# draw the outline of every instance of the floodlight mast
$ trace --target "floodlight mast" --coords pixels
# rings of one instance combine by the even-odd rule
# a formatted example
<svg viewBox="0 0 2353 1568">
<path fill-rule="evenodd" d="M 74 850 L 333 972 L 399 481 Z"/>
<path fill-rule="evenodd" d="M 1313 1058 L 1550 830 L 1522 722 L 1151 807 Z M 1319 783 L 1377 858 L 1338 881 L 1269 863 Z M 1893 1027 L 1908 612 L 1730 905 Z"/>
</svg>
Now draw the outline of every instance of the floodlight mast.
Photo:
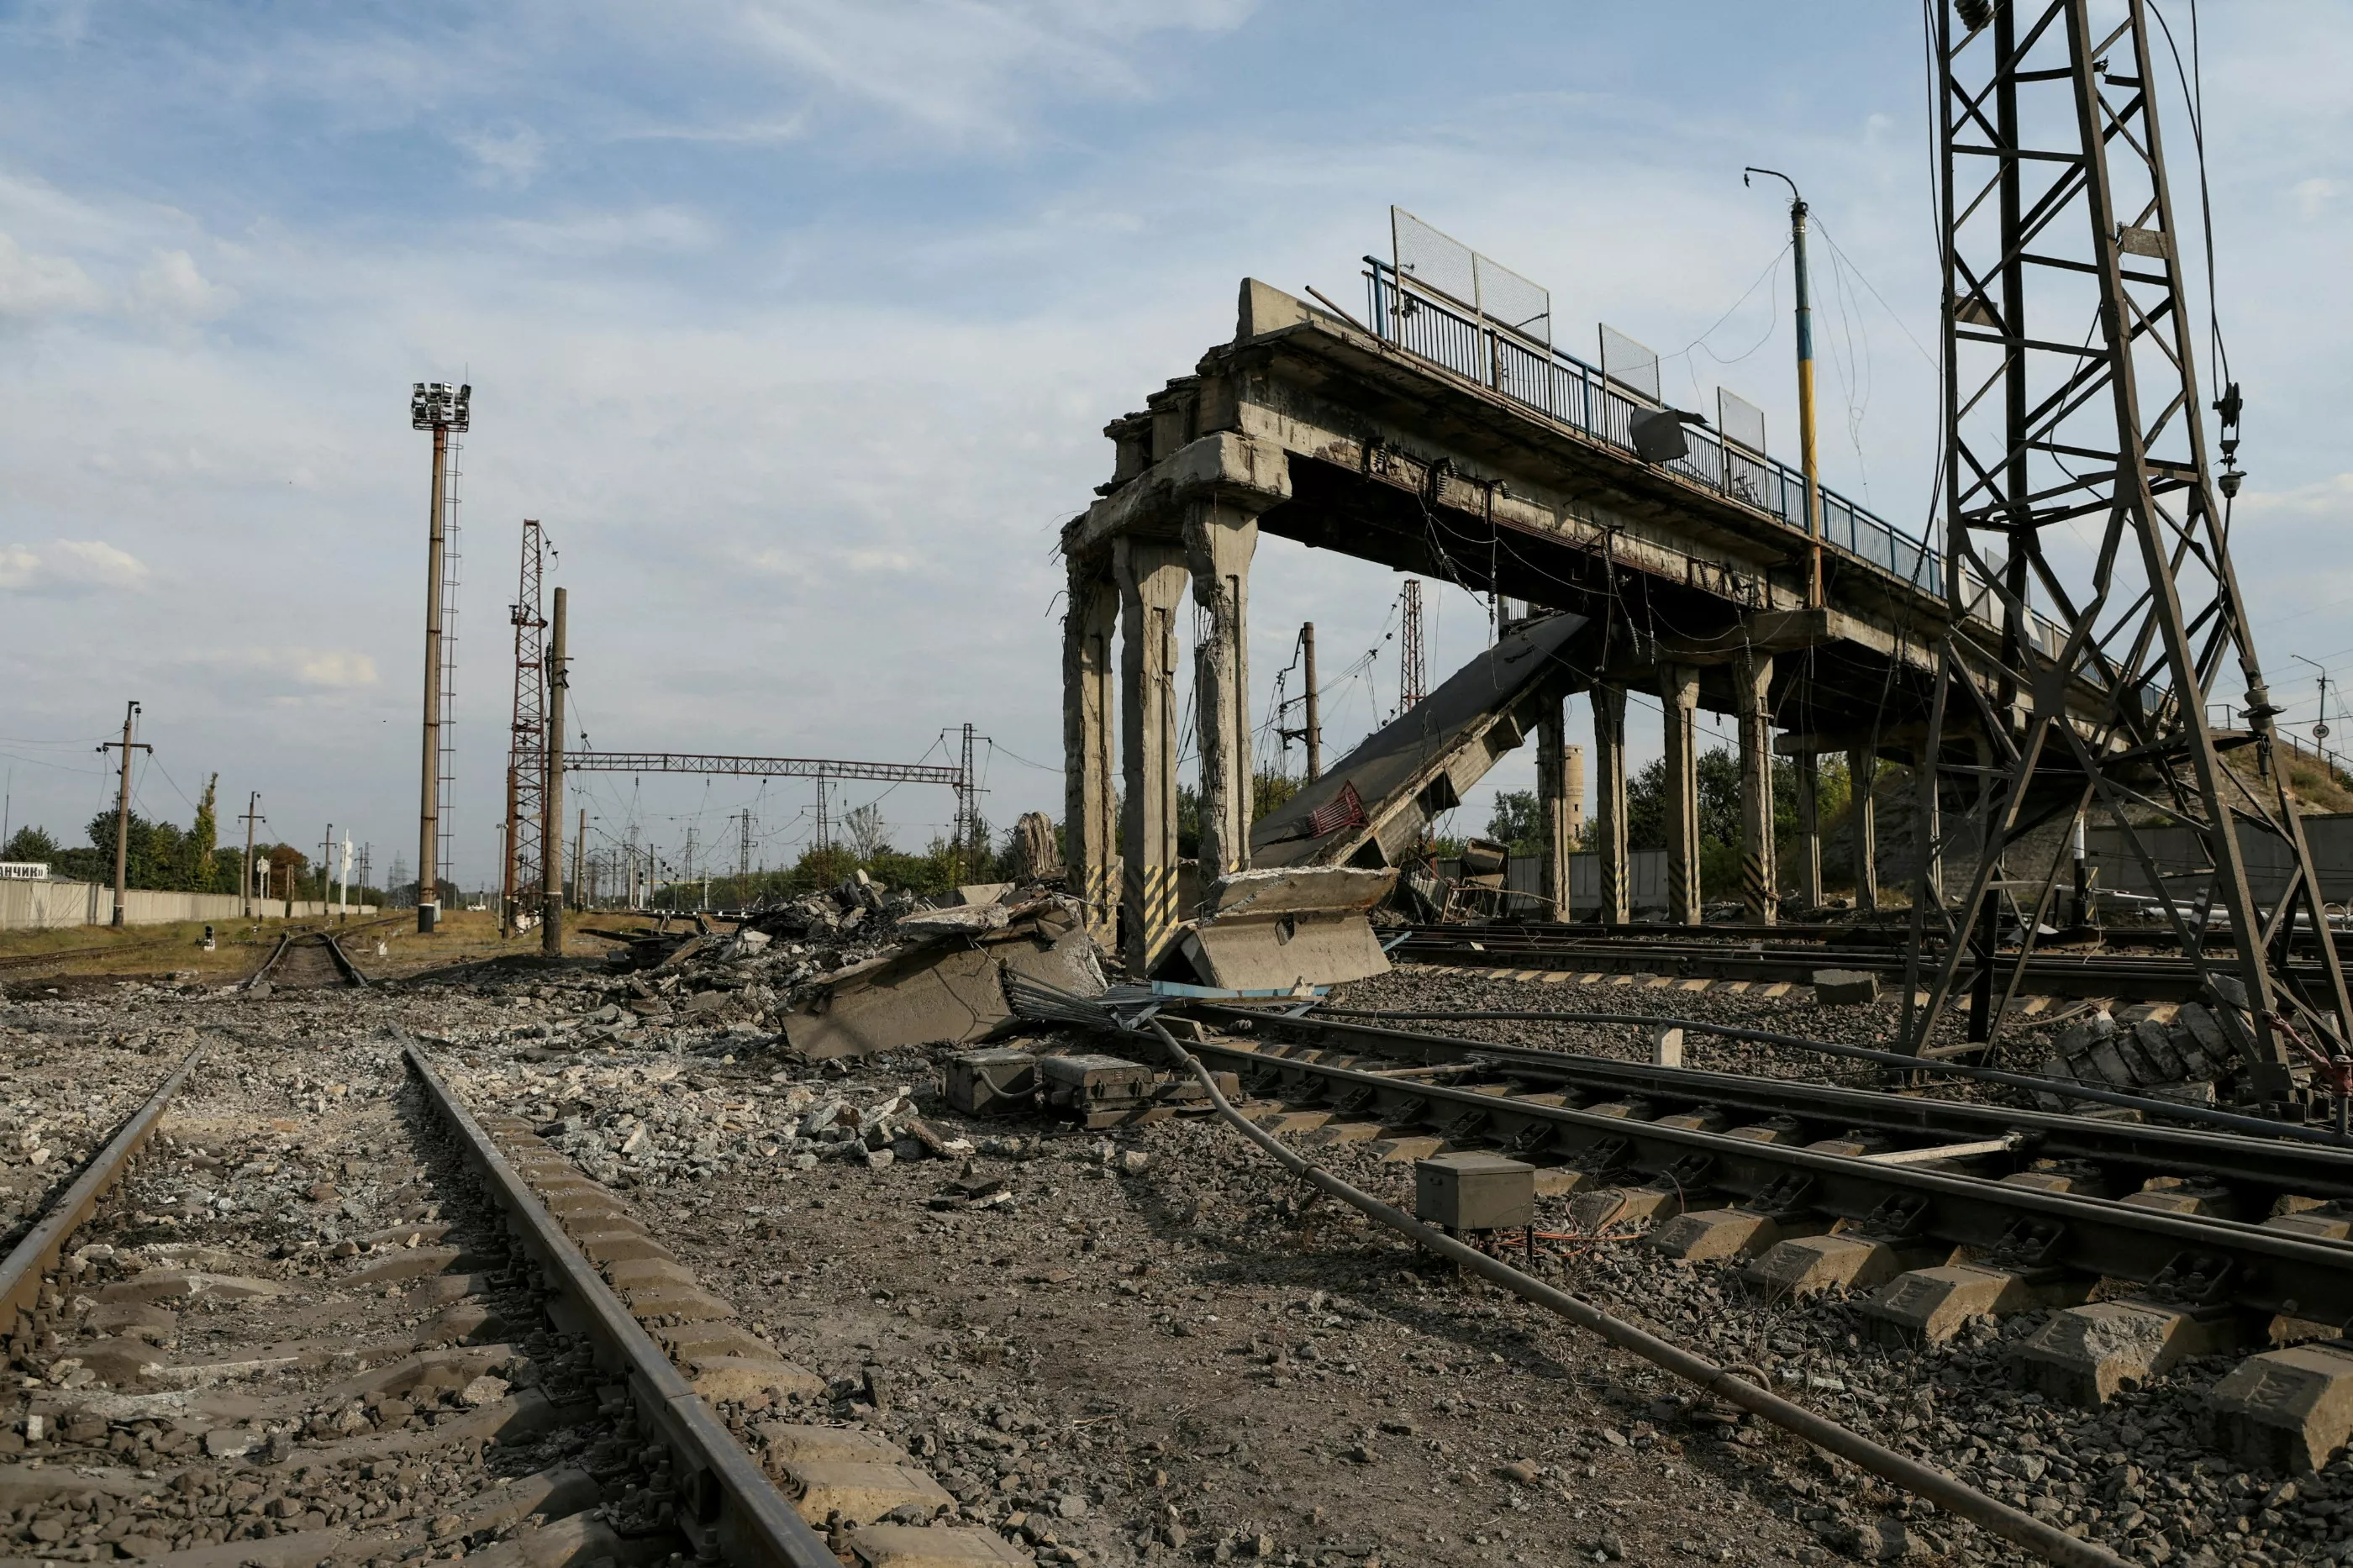
<svg viewBox="0 0 2353 1568">
<path fill-rule="evenodd" d="M 412 427 L 433 433 L 426 614 L 417 931 L 430 935 L 438 925 L 439 868 L 438 865 L 441 729 L 443 584 L 446 535 L 446 483 L 448 436 L 470 429 L 470 385 L 437 383 L 414 383 L 412 396 Z"/>
<path fill-rule="evenodd" d="M 1945 277 L 1946 578 L 1951 628 L 1935 650 L 1939 677 L 1920 759 L 1975 802 L 1974 867 L 1955 909 L 1946 908 L 1926 853 L 1916 906 L 1946 940 L 1922 1010 L 1905 994 L 1907 1049 L 1928 1047 L 1972 944 L 1978 984 L 1972 1031 L 1994 1048 L 2052 903 L 2065 837 L 2047 864 L 2020 865 L 2030 832 L 2097 806 L 2106 812 L 2266 1103 L 2301 1113 L 2312 1068 L 2334 1076 L 2353 1010 L 2292 788 L 2274 754 L 2277 713 L 2262 676 L 2228 549 L 2238 403 L 2235 387 L 2221 399 L 2227 472 L 2218 485 L 2208 460 L 2192 332 L 2157 119 L 2146 0 L 2123 0 L 2121 19 L 2095 33 L 2087 0 L 1957 0 L 1934 9 Z M 2193 887 L 2160 865 L 2151 825 L 2184 831 L 2203 860 Z M 2254 846 L 2286 874 L 2272 908 L 2256 905 L 2247 866 Z M 2226 692 L 2235 663 L 2242 723 L 2218 742 L 2208 698 Z M 2080 520 L 2103 534 L 2089 551 L 2046 553 L 2052 528 Z M 2003 900 L 2021 935 L 2013 962 L 1994 957 Z M 2319 963 L 2308 978 L 2289 968 L 2290 943 L 2307 940 Z M 2226 769 L 2223 748 L 2247 748 L 2252 768 Z M 1990 619 L 2003 628 L 1995 638 L 1970 630 Z"/>
</svg>

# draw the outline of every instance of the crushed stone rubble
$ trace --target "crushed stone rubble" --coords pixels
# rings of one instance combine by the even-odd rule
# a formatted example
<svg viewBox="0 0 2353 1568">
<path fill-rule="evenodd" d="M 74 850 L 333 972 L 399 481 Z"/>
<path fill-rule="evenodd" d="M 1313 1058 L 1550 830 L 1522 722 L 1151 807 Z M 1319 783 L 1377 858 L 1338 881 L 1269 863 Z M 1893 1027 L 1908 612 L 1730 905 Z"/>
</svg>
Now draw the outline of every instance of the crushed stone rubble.
<svg viewBox="0 0 2353 1568">
<path fill-rule="evenodd" d="M 95 1139 L 200 1036 L 219 1054 L 204 1073 L 207 1117 L 250 1120 L 247 1139 L 142 1190 L 139 1211 L 182 1245 L 214 1225 L 296 1215 L 277 1245 L 334 1252 L 382 1227 L 390 1190 L 285 1144 L 270 1118 L 394 1096 L 401 1079 L 382 1024 L 423 1036 L 470 1104 L 522 1119 L 630 1208 L 759 1334 L 825 1380 L 825 1394 L 793 1417 L 879 1432 L 923 1460 L 954 1500 L 950 1521 L 988 1527 L 1038 1562 L 1115 1564 L 1180 1560 L 1330 1564 L 2019 1560 L 2005 1543 L 1730 1411 L 1311 1196 L 1206 1115 L 1094 1130 L 1034 1115 L 965 1117 L 943 1095 L 947 1047 L 812 1065 L 788 1057 L 774 1027 L 807 978 L 882 949 L 762 931 L 635 949 L 630 964 L 501 963 L 359 993 L 308 992 L 246 1002 L 216 989 L 135 984 L 46 998 L 16 987 L 0 1008 L 13 1112 L 67 1154 L 67 1128 Z M 2012 1381 L 2004 1353 L 2041 1316 L 1978 1324 L 1941 1348 L 1883 1346 L 1846 1301 L 1766 1302 L 1724 1265 L 1673 1263 L 1632 1242 L 1592 1240 L 1544 1261 L 1547 1276 L 1625 1317 L 1767 1375 L 1783 1393 L 2140 1563 L 2195 1565 L 2353 1563 L 2353 1473 L 2343 1456 L 2303 1477 L 2242 1470 L 2209 1444 L 2204 1397 L 2234 1358 L 2195 1360 L 2094 1411 L 2052 1405 Z M 1693 1016 L 1879 1045 L 1895 1026 L 1893 1003 L 1820 1010 L 1751 997 L 1525 983 L 1405 967 L 1335 999 L 1394 1008 L 1561 1007 Z M 1870 1084 L 1875 1069 L 1767 1047 L 1694 1040 L 1694 1066 Z M 1443 1031 L 1630 1057 L 1646 1047 L 1631 1026 L 1443 1023 Z M 1410 1170 L 1345 1143 L 1314 1155 L 1349 1181 L 1409 1207 Z M 351 1477 L 277 1475 L 231 1512 L 279 1491 L 301 1521 Z M 369 1498 L 427 1497 L 440 1481 L 393 1469 Z M 1026 1048 L 1101 1052 L 1101 1036 L 1030 1038 Z M 760 1449 L 760 1412 L 729 1408 L 730 1424 Z M 33 1172 L 0 1126 L 0 1174 Z M 1566 1231 L 1570 1199 L 1545 1199 L 1538 1226 Z M 302 1417 L 332 1427 L 359 1418 L 328 1403 Z M 86 1538 L 104 1505 L 76 1514 L 71 1538 Z"/>
</svg>

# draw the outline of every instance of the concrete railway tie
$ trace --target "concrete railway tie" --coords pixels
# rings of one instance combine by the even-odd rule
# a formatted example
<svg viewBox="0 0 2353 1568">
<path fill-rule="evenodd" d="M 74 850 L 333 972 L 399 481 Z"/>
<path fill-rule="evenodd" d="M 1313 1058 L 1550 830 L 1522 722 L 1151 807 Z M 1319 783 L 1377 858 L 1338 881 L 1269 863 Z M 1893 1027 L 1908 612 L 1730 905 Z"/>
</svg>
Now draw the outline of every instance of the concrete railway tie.
<svg viewBox="0 0 2353 1568">
<path fill-rule="evenodd" d="M 1188 1043 L 1206 1063 L 1235 1071 L 1253 1096 L 1242 1114 L 1306 1148 L 1347 1142 L 1397 1163 L 1451 1150 L 1497 1150 L 1535 1163 L 1538 1195 L 1567 1199 L 1575 1230 L 1639 1229 L 1651 1248 L 1683 1262 L 1727 1265 L 1761 1300 L 1859 1297 L 1875 1334 L 1887 1343 L 1943 1343 L 1974 1322 L 2029 1312 L 2048 1314 L 2010 1353 L 2013 1376 L 2052 1400 L 2096 1406 L 2193 1357 L 2249 1352 L 2209 1400 L 2216 1444 L 2243 1463 L 2294 1472 L 2322 1467 L 2353 1437 L 2353 1349 L 2342 1337 L 2353 1303 L 2353 1158 L 2335 1149 L 1675 1069 L 1539 1052 L 1295 1019 L 1259 1024 L 1255 1037 L 1207 1034 Z"/>
</svg>

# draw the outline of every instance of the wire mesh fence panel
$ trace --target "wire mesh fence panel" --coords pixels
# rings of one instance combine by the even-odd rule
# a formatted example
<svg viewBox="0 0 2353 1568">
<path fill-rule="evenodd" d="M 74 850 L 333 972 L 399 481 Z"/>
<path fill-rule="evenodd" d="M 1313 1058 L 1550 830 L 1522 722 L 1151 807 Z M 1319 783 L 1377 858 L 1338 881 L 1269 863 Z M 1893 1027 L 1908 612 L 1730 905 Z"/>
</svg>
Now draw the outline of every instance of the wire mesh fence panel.
<svg viewBox="0 0 2353 1568">
<path fill-rule="evenodd" d="M 1662 401 L 1659 358 L 1655 351 L 1603 322 L 1599 328 L 1600 366 L 1603 375 L 1656 405 Z"/>
<path fill-rule="evenodd" d="M 1726 442 L 1760 457 L 1766 453 L 1766 424 L 1763 410 L 1725 388 L 1718 387 L 1718 428 Z"/>
<path fill-rule="evenodd" d="M 1400 275 L 1476 311 L 1479 282 L 1476 254 L 1470 248 L 1398 207 L 1392 205 L 1393 258 Z"/>
<path fill-rule="evenodd" d="M 1476 301 L 1482 313 L 1492 322 L 1548 347 L 1552 339 L 1549 290 L 1481 254 L 1473 253 L 1473 264 L 1478 293 Z"/>
</svg>

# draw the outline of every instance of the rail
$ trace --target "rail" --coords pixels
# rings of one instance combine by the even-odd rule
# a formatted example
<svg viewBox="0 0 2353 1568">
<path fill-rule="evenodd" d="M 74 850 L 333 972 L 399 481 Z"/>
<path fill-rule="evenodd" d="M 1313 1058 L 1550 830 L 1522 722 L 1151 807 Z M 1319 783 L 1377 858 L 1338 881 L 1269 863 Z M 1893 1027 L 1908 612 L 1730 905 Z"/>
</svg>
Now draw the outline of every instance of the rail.
<svg viewBox="0 0 2353 1568">
<path fill-rule="evenodd" d="M 1366 256 L 1369 321 L 1382 341 L 1509 398 L 1535 414 L 1626 453 L 1634 453 L 1633 421 L 1660 405 L 1573 354 L 1482 316 L 1398 272 L 1392 263 Z M 1684 479 L 1760 512 L 1801 535 L 1807 533 L 1802 472 L 1764 453 L 1752 451 L 1703 426 L 1686 426 L 1687 455 L 1659 466 Z M 1942 553 L 1828 487 L 1820 489 L 1823 543 L 1853 562 L 1937 598 L 1945 596 Z M 1963 593 L 1968 615 L 1992 626 L 2005 624 L 2007 608 L 1994 592 L 1964 566 Z M 2030 613 L 2032 639 L 2047 658 L 2058 656 L 2064 635 L 2055 624 Z"/>
<path fill-rule="evenodd" d="M 674 1521 L 696 1547 L 699 1561 L 723 1561 L 736 1568 L 838 1568 L 839 1560 L 776 1489 L 568 1237 L 487 1131 L 437 1071 L 416 1039 L 400 1033 L 402 1055 L 437 1115 L 459 1135 L 466 1154 L 551 1289 L 565 1297 L 582 1328 L 596 1344 L 600 1365 L 620 1373 L 639 1416 L 675 1458 L 674 1473 L 682 1479 Z"/>
</svg>

